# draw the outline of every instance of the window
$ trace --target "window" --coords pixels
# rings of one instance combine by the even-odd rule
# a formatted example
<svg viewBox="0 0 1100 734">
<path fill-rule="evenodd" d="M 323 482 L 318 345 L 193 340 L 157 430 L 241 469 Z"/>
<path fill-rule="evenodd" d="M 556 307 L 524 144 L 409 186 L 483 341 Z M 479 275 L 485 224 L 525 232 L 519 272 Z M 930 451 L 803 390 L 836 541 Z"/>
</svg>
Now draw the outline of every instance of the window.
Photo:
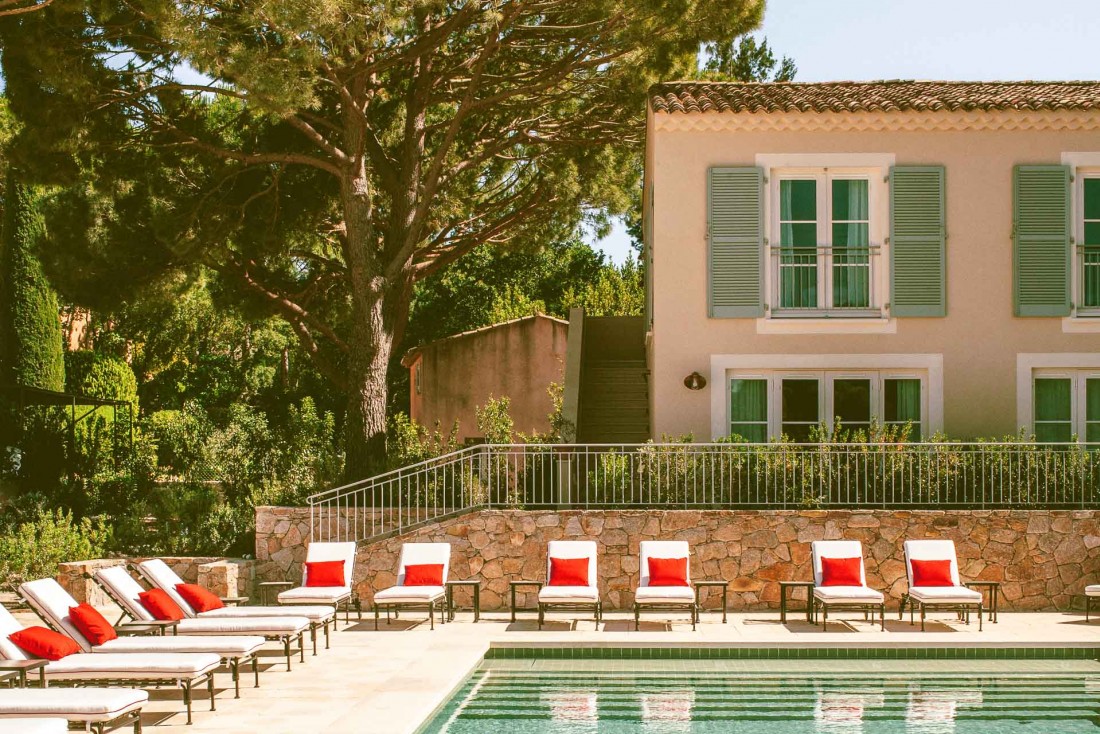
<svg viewBox="0 0 1100 734">
<path fill-rule="evenodd" d="M 1089 443 L 1100 443 L 1100 372 L 1089 370 L 1036 370 L 1033 382 L 1033 433 L 1038 443 L 1066 443 L 1081 439 Z"/>
<path fill-rule="evenodd" d="M 874 263 L 879 260 L 879 248 L 871 212 L 873 203 L 872 174 L 847 170 L 807 170 L 776 172 L 772 199 L 776 204 L 773 218 L 771 306 L 774 314 L 811 316 L 838 311 L 860 316 L 875 315 L 881 306 L 876 300 Z"/>
<path fill-rule="evenodd" d="M 1075 300 L 1082 315 L 1100 315 L 1100 172 L 1080 174 L 1079 206 L 1080 218 L 1078 227 L 1076 267 L 1077 271 Z"/>
<path fill-rule="evenodd" d="M 824 422 L 830 426 L 837 420 L 844 430 L 868 432 L 874 424 L 908 429 L 907 440 L 921 441 L 926 417 L 926 376 L 922 371 L 864 370 L 856 371 L 766 370 L 750 374 L 735 374 L 730 377 L 729 433 L 753 442 L 761 442 L 784 435 L 796 442 L 809 442 L 813 430 Z M 1097 431 L 1100 436 L 1100 380 L 1095 394 Z"/>
</svg>

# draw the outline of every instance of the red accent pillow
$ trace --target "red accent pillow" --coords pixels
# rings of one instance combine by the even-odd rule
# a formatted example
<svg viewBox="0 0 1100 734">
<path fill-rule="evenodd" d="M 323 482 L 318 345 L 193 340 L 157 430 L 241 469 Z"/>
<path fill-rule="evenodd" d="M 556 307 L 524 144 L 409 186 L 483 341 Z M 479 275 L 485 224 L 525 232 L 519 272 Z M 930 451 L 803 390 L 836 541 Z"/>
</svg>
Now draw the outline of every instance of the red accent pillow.
<svg viewBox="0 0 1100 734">
<path fill-rule="evenodd" d="M 443 586 L 443 564 L 416 564 L 414 565 L 405 565 L 404 570 L 405 574 L 404 583 L 405 586 Z"/>
<path fill-rule="evenodd" d="M 145 609 L 151 613 L 155 620 L 180 620 L 184 619 L 183 611 L 167 592 L 161 589 L 152 589 L 139 593 L 139 601 Z"/>
<path fill-rule="evenodd" d="M 861 558 L 821 558 L 822 570 L 822 581 L 821 586 L 862 586 L 861 571 Z"/>
<path fill-rule="evenodd" d="M 914 587 L 951 587 L 955 585 L 952 578 L 950 560 L 917 560 L 910 560 Z"/>
<path fill-rule="evenodd" d="M 175 588 L 178 594 L 198 613 L 224 608 L 225 606 L 221 599 L 201 586 L 193 584 L 177 584 Z"/>
<path fill-rule="evenodd" d="M 344 574 L 344 561 L 337 560 L 335 561 L 305 562 L 306 587 L 342 587 L 346 585 Z"/>
<path fill-rule="evenodd" d="M 118 637 L 117 633 L 107 619 L 93 607 L 86 603 L 81 603 L 77 606 L 69 608 L 69 616 L 72 623 L 89 642 L 93 646 L 99 646 Z"/>
<path fill-rule="evenodd" d="M 587 587 L 589 583 L 588 573 L 589 567 L 589 558 L 562 559 L 550 557 L 550 577 L 547 586 L 580 586 Z"/>
<path fill-rule="evenodd" d="M 688 586 L 687 574 L 688 568 L 688 558 L 662 558 L 650 557 L 648 560 L 649 586 Z"/>
<path fill-rule="evenodd" d="M 62 634 L 40 626 L 32 626 L 9 635 L 9 639 L 28 654 L 35 658 L 57 661 L 67 656 L 81 652 L 81 648 L 76 642 Z"/>
</svg>

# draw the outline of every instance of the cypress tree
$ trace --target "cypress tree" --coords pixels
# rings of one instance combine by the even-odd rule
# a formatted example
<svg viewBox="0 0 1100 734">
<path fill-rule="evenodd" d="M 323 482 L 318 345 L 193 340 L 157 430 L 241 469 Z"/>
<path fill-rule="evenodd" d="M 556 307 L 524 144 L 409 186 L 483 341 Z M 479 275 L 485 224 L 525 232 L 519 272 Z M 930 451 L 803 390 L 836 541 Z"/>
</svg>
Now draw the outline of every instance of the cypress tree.
<svg viewBox="0 0 1100 734">
<path fill-rule="evenodd" d="M 3 281 L 0 298 L 0 377 L 6 382 L 59 391 L 64 390 L 64 365 L 63 342 L 57 297 L 45 275 L 35 250 L 45 234 L 45 224 L 33 191 L 18 181 L 14 172 L 9 168 L 5 190 L 3 235 L 0 241 L 0 277 Z"/>
</svg>

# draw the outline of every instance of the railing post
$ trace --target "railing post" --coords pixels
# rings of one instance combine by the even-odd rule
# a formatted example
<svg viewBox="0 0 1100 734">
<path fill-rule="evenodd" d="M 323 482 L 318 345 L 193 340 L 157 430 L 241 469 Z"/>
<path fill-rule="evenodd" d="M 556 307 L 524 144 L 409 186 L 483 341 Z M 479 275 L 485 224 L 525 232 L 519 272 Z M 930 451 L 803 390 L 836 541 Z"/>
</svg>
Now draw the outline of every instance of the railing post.
<svg viewBox="0 0 1100 734">
<path fill-rule="evenodd" d="M 571 492 L 572 466 L 572 452 L 563 452 L 558 454 L 558 465 L 556 493 L 556 499 L 557 509 L 561 510 L 570 509 L 572 502 Z"/>
</svg>

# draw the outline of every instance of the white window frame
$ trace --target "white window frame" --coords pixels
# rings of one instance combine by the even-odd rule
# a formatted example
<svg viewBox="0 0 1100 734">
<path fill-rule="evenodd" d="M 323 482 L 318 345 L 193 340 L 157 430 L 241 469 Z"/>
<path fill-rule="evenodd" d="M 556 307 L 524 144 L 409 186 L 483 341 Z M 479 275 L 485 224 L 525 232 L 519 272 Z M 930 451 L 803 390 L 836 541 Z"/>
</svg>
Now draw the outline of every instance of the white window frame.
<svg viewBox="0 0 1100 734">
<path fill-rule="evenodd" d="M 1069 379 L 1071 384 L 1071 409 L 1070 418 L 1072 439 L 1079 443 L 1084 443 L 1087 433 L 1087 380 L 1100 380 L 1100 368 L 1081 368 L 1077 369 L 1059 368 L 1036 368 L 1031 371 L 1031 381 L 1032 419 L 1030 429 L 1030 434 L 1035 436 L 1036 432 L 1034 396 L 1035 398 L 1034 384 L 1037 379 Z"/>
<path fill-rule="evenodd" d="M 943 431 L 943 353 L 822 354 L 711 354 L 709 384 L 723 388 L 710 390 L 711 408 L 711 440 L 718 440 L 729 435 L 730 421 L 730 397 L 728 379 L 737 371 L 739 377 L 776 371 L 796 372 L 807 371 L 842 371 L 846 372 L 877 371 L 887 378 L 908 376 L 915 372 L 926 376 L 926 383 L 922 383 L 922 438 L 926 439 Z M 769 402 L 769 412 L 775 403 Z"/>
<path fill-rule="evenodd" d="M 730 434 L 734 420 L 731 414 L 730 393 L 732 380 L 754 379 L 767 381 L 768 440 L 778 439 L 783 433 L 782 397 L 783 381 L 814 379 L 818 384 L 818 426 L 822 423 L 832 426 L 835 419 L 834 385 L 837 380 L 853 379 L 870 381 L 870 421 L 885 426 L 885 381 L 893 379 L 919 379 L 921 385 L 920 434 L 923 439 L 929 437 L 929 375 L 927 370 L 887 368 L 883 369 L 783 369 L 729 370 L 726 375 L 724 392 L 726 397 L 725 436 Z"/>
<path fill-rule="evenodd" d="M 1084 440 L 1086 420 L 1085 400 L 1086 396 L 1085 379 L 1100 379 L 1100 353 L 1019 353 L 1017 357 L 1017 425 L 1019 430 L 1028 435 L 1034 435 L 1034 380 L 1036 376 L 1074 376 L 1072 413 L 1074 432 L 1079 442 Z"/>
<path fill-rule="evenodd" d="M 1084 219 L 1083 215 L 1084 189 L 1083 178 L 1100 177 L 1100 152 L 1062 152 L 1061 157 L 1061 164 L 1069 167 L 1072 180 L 1070 200 L 1071 218 L 1071 263 L 1070 267 L 1071 287 L 1071 315 L 1062 319 L 1062 333 L 1100 333 L 1100 307 L 1083 308 L 1080 304 L 1083 300 L 1083 265 L 1078 250 L 1078 243 L 1084 242 Z M 1030 420 L 1020 423 L 1021 428 L 1030 430 L 1031 424 Z"/>
</svg>

